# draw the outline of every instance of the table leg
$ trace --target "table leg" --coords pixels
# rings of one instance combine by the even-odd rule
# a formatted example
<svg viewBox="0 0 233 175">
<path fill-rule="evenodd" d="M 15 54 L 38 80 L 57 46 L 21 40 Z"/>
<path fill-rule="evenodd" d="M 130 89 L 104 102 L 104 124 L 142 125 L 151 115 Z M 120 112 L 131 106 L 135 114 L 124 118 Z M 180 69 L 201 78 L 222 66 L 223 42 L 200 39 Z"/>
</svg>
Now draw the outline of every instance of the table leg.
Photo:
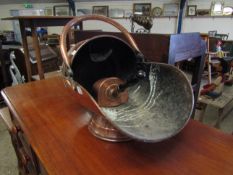
<svg viewBox="0 0 233 175">
<path fill-rule="evenodd" d="M 32 26 L 31 25 L 31 29 L 33 41 L 33 47 L 35 50 L 35 54 L 37 62 L 37 66 L 39 77 L 40 79 L 44 79 L 44 72 L 42 64 L 42 60 L 40 50 L 38 38 L 36 32 L 36 27 Z"/>
<path fill-rule="evenodd" d="M 6 74 L 7 70 L 6 72 L 5 58 L 3 56 L 3 52 L 1 47 L 2 47 L 0 42 L 0 63 L 1 67 L 0 65 L 2 71 L 3 85 L 3 87 L 6 87 L 7 86 L 9 81 L 7 81 L 8 77 L 7 79 L 7 72 Z"/>
<path fill-rule="evenodd" d="M 220 124 L 224 116 L 223 113 L 223 108 L 219 108 L 218 111 L 218 117 L 216 122 L 214 126 L 215 128 L 219 128 L 220 126 Z"/>
<path fill-rule="evenodd" d="M 220 126 L 220 123 L 226 118 L 233 109 L 232 107 L 230 110 L 224 112 L 226 113 L 223 115 L 223 108 L 222 108 L 218 110 L 218 118 L 214 126 L 217 128 L 221 127 Z"/>
<path fill-rule="evenodd" d="M 201 108 L 200 118 L 199 116 L 198 121 L 203 122 L 204 116 L 207 106 L 207 104 L 202 103 L 201 106 L 202 110 Z"/>
<path fill-rule="evenodd" d="M 25 61 L 27 73 L 27 78 L 28 82 L 31 81 L 32 72 L 31 69 L 30 59 L 28 45 L 26 35 L 25 26 L 23 21 L 21 20 L 19 20 L 20 29 L 21 33 L 22 41 L 24 52 Z"/>
<path fill-rule="evenodd" d="M 208 58 L 208 81 L 210 85 L 211 83 L 211 56 L 209 53 Z"/>
</svg>

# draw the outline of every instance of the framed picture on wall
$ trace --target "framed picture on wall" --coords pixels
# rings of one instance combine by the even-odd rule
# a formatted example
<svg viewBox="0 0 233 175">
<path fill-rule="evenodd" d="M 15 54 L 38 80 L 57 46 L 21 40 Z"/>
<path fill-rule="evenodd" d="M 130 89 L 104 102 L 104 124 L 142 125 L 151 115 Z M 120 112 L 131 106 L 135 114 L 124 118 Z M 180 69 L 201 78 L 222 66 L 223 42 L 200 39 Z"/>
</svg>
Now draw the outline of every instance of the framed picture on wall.
<svg viewBox="0 0 233 175">
<path fill-rule="evenodd" d="M 113 18 L 117 18 L 115 19 L 120 18 L 124 18 L 125 14 L 125 11 L 123 9 L 119 9 L 115 8 L 117 9 L 110 9 L 109 12 L 109 17 Z"/>
<path fill-rule="evenodd" d="M 44 10 L 45 17 L 46 16 L 53 16 L 53 8 L 51 7 L 46 7 Z"/>
<path fill-rule="evenodd" d="M 177 16 L 178 14 L 179 8 L 179 4 L 177 3 L 166 3 L 164 4 L 163 5 L 163 16 L 170 16 L 168 17 L 173 16 Z"/>
<path fill-rule="evenodd" d="M 55 5 L 54 7 L 53 5 L 53 10 L 54 16 L 71 16 L 71 11 L 68 5 Z"/>
<path fill-rule="evenodd" d="M 196 16 L 197 14 L 197 10 L 196 12 L 197 6 L 195 5 L 188 5 L 187 8 L 187 16 Z"/>
<path fill-rule="evenodd" d="M 223 1 L 216 1 L 218 2 L 213 1 L 211 5 L 211 16 L 222 16 L 223 15 L 223 11 L 224 3 Z"/>
<path fill-rule="evenodd" d="M 145 16 L 150 15 L 151 9 L 151 3 L 134 3 L 133 6 L 133 14 L 136 15 L 147 15 Z"/>
<path fill-rule="evenodd" d="M 91 13 L 91 9 L 77 9 L 76 16 L 90 15 Z"/>
<path fill-rule="evenodd" d="M 108 16 L 108 6 L 93 6 L 92 14 L 96 14 L 101 15 Z"/>
</svg>

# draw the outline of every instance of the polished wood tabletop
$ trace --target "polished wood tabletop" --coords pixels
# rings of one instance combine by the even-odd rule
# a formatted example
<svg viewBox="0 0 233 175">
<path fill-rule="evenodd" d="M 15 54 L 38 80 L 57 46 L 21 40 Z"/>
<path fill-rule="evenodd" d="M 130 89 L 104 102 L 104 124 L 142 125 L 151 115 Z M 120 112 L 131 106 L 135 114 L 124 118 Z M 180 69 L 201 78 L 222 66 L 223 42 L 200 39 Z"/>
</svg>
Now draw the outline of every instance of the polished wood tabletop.
<svg viewBox="0 0 233 175">
<path fill-rule="evenodd" d="M 23 20 L 24 22 L 25 27 L 31 27 L 32 25 L 36 27 L 56 26 L 63 26 L 72 19 L 75 17 L 71 16 L 14 16 L 12 17 L 8 17 L 0 19 L 3 20 Z"/>
<path fill-rule="evenodd" d="M 161 175 L 165 174 L 178 175 L 196 174 L 209 175 L 233 175 L 233 136 L 222 132 L 216 129 L 208 127 L 194 120 L 190 120 L 186 127 L 177 135 L 165 141 L 158 143 L 144 143 L 136 141 L 130 141 L 122 143 L 112 143 L 100 140 L 91 135 L 87 127 L 90 115 L 80 104 L 82 103 L 73 91 L 65 85 L 64 80 L 60 77 L 58 77 L 29 83 L 8 88 L 1 92 L 11 111 L 18 118 L 19 122 L 33 149 L 49 174 L 54 175 L 95 175 L 99 174 L 106 175 Z"/>
</svg>

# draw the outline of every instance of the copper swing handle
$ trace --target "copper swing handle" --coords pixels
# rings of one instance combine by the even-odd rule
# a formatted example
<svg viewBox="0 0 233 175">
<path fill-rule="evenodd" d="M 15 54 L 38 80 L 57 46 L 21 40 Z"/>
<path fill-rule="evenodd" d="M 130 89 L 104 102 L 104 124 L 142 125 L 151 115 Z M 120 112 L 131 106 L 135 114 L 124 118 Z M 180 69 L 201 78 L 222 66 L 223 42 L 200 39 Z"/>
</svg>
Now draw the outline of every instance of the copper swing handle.
<svg viewBox="0 0 233 175">
<path fill-rule="evenodd" d="M 112 25 L 120 31 L 121 31 L 128 41 L 133 49 L 139 53 L 140 53 L 140 51 L 137 45 L 132 37 L 128 31 L 121 25 L 115 21 L 107 17 L 99 15 L 85 15 L 87 16 L 76 17 L 69 21 L 64 27 L 60 38 L 61 54 L 65 63 L 69 68 L 71 64 L 71 60 L 68 55 L 67 51 L 66 38 L 68 33 L 73 26 L 83 21 L 93 20 L 97 20 L 105 22 Z"/>
</svg>

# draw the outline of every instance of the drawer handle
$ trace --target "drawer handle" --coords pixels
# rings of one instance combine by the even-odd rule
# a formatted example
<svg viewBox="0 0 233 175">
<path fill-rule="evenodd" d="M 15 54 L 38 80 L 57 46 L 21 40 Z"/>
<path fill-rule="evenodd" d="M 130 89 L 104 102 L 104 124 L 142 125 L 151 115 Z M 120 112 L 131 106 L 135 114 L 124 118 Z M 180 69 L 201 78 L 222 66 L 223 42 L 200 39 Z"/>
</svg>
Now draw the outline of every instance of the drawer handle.
<svg viewBox="0 0 233 175">
<path fill-rule="evenodd" d="M 26 166 L 30 160 L 30 158 L 22 148 L 20 148 L 19 151 L 20 156 L 22 164 L 24 165 L 22 166 Z"/>
<path fill-rule="evenodd" d="M 22 131 L 20 127 L 18 126 L 14 126 L 13 124 L 11 131 L 13 134 L 18 134 L 18 132 Z"/>
</svg>

